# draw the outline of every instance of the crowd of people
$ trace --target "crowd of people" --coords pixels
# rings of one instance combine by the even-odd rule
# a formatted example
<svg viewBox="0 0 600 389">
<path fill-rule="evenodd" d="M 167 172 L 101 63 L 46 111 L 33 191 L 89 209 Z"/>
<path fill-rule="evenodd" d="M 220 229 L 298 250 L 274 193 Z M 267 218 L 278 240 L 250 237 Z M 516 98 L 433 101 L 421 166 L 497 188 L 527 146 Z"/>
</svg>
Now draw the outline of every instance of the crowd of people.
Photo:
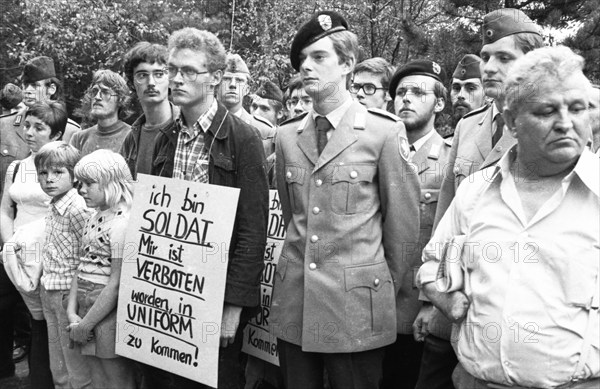
<svg viewBox="0 0 600 389">
<path fill-rule="evenodd" d="M 382 58 L 359 59 L 358 39 L 340 13 L 321 10 L 299 27 L 290 46 L 290 63 L 296 71 L 284 92 L 268 80 L 251 92 L 252 74 L 239 54 L 227 53 L 215 34 L 189 27 L 171 33 L 167 46 L 141 41 L 124 54 L 124 71 L 96 70 L 81 107 L 94 124 L 84 129 L 68 117 L 52 58 L 41 56 L 26 62 L 18 85 L 6 84 L 0 95 L 5 114 L 0 117 L 0 233 L 3 263 L 0 274 L 0 378 L 14 375 L 15 361 L 27 355 L 32 388 L 201 388 L 206 386 L 162 369 L 115 354 L 116 312 L 125 237 L 138 173 L 240 189 L 229 255 L 221 325 L 218 376 L 219 388 L 363 389 L 382 388 L 416 389 L 553 388 L 591 389 L 600 387 L 600 156 L 600 88 L 585 77 L 583 59 L 565 46 L 545 47 L 538 26 L 519 10 L 507 8 L 488 13 L 483 19 L 481 52 L 462 57 L 450 77 L 433 59 L 417 59 L 395 67 Z M 269 328 L 278 345 L 279 367 L 241 352 L 243 326 L 257 314 L 267 230 L 270 188 L 278 190 L 286 231 L 273 288 Z M 451 105 L 452 129 L 438 127 L 436 119 Z M 126 123 L 135 96 L 143 113 L 130 125 Z"/>
</svg>

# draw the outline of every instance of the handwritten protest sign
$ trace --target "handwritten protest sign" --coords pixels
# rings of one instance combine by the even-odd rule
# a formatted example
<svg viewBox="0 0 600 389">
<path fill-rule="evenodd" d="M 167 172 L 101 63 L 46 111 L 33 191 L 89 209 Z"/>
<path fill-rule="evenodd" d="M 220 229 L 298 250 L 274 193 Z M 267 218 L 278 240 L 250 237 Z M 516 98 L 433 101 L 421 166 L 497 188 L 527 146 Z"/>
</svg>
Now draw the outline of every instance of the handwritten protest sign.
<svg viewBox="0 0 600 389">
<path fill-rule="evenodd" d="M 134 202 L 130 218 L 120 284 L 117 318 L 119 330 L 116 347 L 118 354 L 217 388 L 219 344 L 229 247 L 239 194 L 238 189 L 144 175 L 140 174 L 134 188 Z"/>
<path fill-rule="evenodd" d="M 257 357 L 275 365 L 279 366 L 279 362 L 277 344 L 277 339 L 268 332 L 269 322 L 269 316 L 271 307 L 273 283 L 275 275 L 276 268 L 285 237 L 285 230 L 279 197 L 277 190 L 270 190 L 270 201 L 267 243 L 264 258 L 265 266 L 261 279 L 261 296 L 260 311 L 254 319 L 250 320 L 244 331 L 243 345 L 242 350 L 248 354 Z"/>
</svg>

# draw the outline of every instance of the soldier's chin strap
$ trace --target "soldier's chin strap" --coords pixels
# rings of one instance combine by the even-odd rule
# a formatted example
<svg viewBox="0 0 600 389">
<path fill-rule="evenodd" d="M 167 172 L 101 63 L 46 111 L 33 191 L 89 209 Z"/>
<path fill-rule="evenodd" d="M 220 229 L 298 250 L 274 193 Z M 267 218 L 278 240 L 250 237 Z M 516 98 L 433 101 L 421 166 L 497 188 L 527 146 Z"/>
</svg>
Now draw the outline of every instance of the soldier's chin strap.
<svg viewBox="0 0 600 389">
<path fill-rule="evenodd" d="M 579 360 L 571 380 L 575 382 L 585 378 L 585 366 L 592 348 L 592 340 L 594 337 L 594 333 L 599 330 L 597 326 L 598 322 L 600 299 L 600 273 L 596 277 L 593 295 L 587 305 L 582 307 L 584 309 L 588 311 L 588 318 L 586 328 L 584 335 L 582 348 Z M 600 251 L 600 246 L 596 244 L 595 249 Z"/>
</svg>

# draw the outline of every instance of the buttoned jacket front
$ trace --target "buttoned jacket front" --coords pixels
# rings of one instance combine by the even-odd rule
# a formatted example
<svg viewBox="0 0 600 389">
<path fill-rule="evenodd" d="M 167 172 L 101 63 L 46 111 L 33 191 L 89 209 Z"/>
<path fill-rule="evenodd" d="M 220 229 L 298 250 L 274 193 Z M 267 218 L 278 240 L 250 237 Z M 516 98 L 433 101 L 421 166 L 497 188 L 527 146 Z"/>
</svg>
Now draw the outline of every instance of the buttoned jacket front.
<svg viewBox="0 0 600 389">
<path fill-rule="evenodd" d="M 403 124 L 387 114 L 371 112 L 358 103 L 353 103 L 333 132 L 322 154 L 318 156 L 315 124 L 311 113 L 291 120 L 279 128 L 277 139 L 277 182 L 287 233 L 275 279 L 271 317 L 272 333 L 288 342 L 300 345 L 304 351 L 329 353 L 365 351 L 394 343 L 397 331 L 395 309 L 397 297 L 402 300 L 407 286 L 412 289 L 412 268 L 419 262 L 417 246 L 419 230 L 419 189 L 416 177 L 407 161 L 408 145 Z"/>
<path fill-rule="evenodd" d="M 495 164 L 517 141 L 506 130 L 496 145 L 492 149 L 493 109 L 491 104 L 470 112 L 459 121 L 455 130 L 452 146 L 444 179 L 440 191 L 434 226 L 437 226 L 438 222 L 450 205 L 454 197 L 459 184 L 470 175 L 480 170 Z"/>
<path fill-rule="evenodd" d="M 431 237 L 440 189 L 446 168 L 451 148 L 452 139 L 444 139 L 433 129 L 433 134 L 416 152 L 410 161 L 417 173 L 420 186 L 420 219 L 419 252 L 423 249 Z M 412 289 L 407 289 L 406 294 L 411 297 L 405 301 L 397 301 L 398 334 L 413 334 L 412 325 L 421 307 L 421 303 L 418 299 L 419 291 L 413 278 Z M 412 270 L 413 276 L 415 276 L 421 264 L 419 262 Z"/>
</svg>

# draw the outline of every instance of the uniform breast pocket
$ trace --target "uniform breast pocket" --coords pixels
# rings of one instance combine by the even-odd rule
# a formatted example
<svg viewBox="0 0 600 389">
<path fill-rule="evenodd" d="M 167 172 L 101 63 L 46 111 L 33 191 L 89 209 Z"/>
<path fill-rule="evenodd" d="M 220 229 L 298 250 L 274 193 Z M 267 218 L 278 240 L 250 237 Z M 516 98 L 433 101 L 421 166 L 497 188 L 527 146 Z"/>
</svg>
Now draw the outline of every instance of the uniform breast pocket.
<svg viewBox="0 0 600 389">
<path fill-rule="evenodd" d="M 438 201 L 439 189 L 421 189 L 420 206 L 421 207 L 420 214 L 420 221 L 421 229 L 426 228 L 432 228 L 437 204 Z"/>
<path fill-rule="evenodd" d="M 351 165 L 336 166 L 332 175 L 332 189 L 331 193 L 332 209 L 335 214 L 346 215 L 360 213 L 364 212 L 374 206 L 377 193 L 377 189 L 374 182 L 377 169 L 375 165 L 369 164 L 357 164 Z"/>
<path fill-rule="evenodd" d="M 302 205 L 302 201 L 304 190 L 303 191 L 306 172 L 305 168 L 298 166 L 290 165 L 285 166 L 285 178 L 287 185 L 292 211 L 295 214 L 301 213 L 303 208 Z"/>
</svg>

